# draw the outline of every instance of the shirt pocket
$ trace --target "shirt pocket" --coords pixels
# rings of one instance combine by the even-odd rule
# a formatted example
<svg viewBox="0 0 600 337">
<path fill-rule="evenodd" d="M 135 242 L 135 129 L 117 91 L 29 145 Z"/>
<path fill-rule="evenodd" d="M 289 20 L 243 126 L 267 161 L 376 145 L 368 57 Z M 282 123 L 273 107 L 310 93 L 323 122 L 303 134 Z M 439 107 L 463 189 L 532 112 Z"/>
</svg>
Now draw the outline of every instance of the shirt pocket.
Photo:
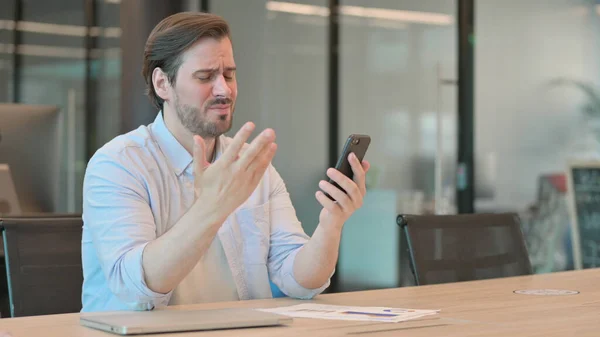
<svg viewBox="0 0 600 337">
<path fill-rule="evenodd" d="M 240 227 L 240 231 L 242 235 L 243 258 L 246 263 L 253 264 L 266 264 L 268 257 L 270 237 L 270 204 L 268 202 L 260 205 L 245 207 L 238 210 L 236 216 Z"/>
</svg>

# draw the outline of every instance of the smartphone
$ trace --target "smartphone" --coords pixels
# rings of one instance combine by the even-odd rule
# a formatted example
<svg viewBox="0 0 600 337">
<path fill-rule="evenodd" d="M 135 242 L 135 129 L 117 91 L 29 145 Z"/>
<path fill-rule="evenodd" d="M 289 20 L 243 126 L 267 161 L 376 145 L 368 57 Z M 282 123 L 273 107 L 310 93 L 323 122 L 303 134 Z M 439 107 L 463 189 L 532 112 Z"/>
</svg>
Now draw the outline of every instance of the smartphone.
<svg viewBox="0 0 600 337">
<path fill-rule="evenodd" d="M 348 178 L 353 179 L 353 173 L 352 168 L 348 160 L 349 153 L 354 153 L 361 163 L 371 142 L 371 137 L 367 135 L 355 134 L 351 134 L 347 139 L 345 143 L 341 154 L 336 164 L 335 169 L 336 169 L 348 177 Z M 329 178 L 329 183 L 344 191 L 337 183 L 330 179 Z M 325 193 L 330 199 L 335 200 L 326 193 Z"/>
</svg>

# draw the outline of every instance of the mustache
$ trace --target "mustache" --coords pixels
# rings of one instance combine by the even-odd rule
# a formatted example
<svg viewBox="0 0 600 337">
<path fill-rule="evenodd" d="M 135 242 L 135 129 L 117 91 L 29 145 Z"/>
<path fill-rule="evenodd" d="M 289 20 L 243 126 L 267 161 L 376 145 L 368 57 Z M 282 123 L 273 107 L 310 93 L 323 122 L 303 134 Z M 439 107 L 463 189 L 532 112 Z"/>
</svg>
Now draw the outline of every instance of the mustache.
<svg viewBox="0 0 600 337">
<path fill-rule="evenodd" d="M 208 106 L 210 107 L 216 105 L 226 105 L 226 104 L 230 105 L 233 103 L 232 99 L 228 98 L 217 98 L 209 102 Z"/>
</svg>

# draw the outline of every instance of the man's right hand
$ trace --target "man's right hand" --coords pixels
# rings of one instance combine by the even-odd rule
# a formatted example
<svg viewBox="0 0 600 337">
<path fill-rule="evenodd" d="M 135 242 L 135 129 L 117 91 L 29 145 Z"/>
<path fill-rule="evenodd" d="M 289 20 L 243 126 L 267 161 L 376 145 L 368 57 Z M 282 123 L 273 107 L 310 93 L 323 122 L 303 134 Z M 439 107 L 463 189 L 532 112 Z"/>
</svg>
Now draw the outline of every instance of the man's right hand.
<svg viewBox="0 0 600 337">
<path fill-rule="evenodd" d="M 236 135 L 231 143 L 218 160 L 209 165 L 205 158 L 206 154 L 204 140 L 198 136 L 194 136 L 194 148 L 193 152 L 194 164 L 196 202 L 192 206 L 195 210 L 186 212 L 171 229 L 161 236 L 150 242 L 143 251 L 142 265 L 145 275 L 145 282 L 152 291 L 162 294 L 166 294 L 174 289 L 194 267 L 213 241 L 225 219 L 251 195 L 262 178 L 276 151 L 275 134 L 273 130 L 267 129 L 254 139 L 248 147 L 244 148 L 245 143 L 256 126 L 247 122 Z"/>
<path fill-rule="evenodd" d="M 219 219 L 223 221 L 244 202 L 248 199 L 258 185 L 276 152 L 275 133 L 273 129 L 266 129 L 254 139 L 246 149 L 242 150 L 246 142 L 255 128 L 253 122 L 248 122 L 238 131 L 233 140 L 218 160 L 209 165 L 206 159 L 205 141 L 199 136 L 194 136 L 194 148 L 193 152 L 194 164 L 194 178 L 196 202 L 200 202 L 205 207 L 213 205 Z"/>
</svg>

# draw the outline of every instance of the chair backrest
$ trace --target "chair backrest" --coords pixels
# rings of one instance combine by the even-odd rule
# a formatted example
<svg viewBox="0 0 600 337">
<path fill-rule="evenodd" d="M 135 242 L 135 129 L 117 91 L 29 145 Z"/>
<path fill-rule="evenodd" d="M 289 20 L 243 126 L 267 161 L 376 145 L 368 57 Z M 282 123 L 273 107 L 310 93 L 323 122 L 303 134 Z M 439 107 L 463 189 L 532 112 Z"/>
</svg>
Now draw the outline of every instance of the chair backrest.
<svg viewBox="0 0 600 337">
<path fill-rule="evenodd" d="M 78 312 L 81 308 L 81 293 L 83 280 L 81 256 L 81 244 L 83 224 L 80 213 L 75 215 L 42 215 L 33 217 L 6 218 L 0 219 L 0 228 L 3 238 L 10 304 L 11 317 Z"/>
<path fill-rule="evenodd" d="M 396 222 L 402 227 L 407 238 L 411 268 L 417 285 L 435 284 L 523 275 L 527 275 L 532 273 L 531 265 L 521 229 L 519 217 L 515 214 L 466 214 L 462 215 L 399 215 Z"/>
</svg>

